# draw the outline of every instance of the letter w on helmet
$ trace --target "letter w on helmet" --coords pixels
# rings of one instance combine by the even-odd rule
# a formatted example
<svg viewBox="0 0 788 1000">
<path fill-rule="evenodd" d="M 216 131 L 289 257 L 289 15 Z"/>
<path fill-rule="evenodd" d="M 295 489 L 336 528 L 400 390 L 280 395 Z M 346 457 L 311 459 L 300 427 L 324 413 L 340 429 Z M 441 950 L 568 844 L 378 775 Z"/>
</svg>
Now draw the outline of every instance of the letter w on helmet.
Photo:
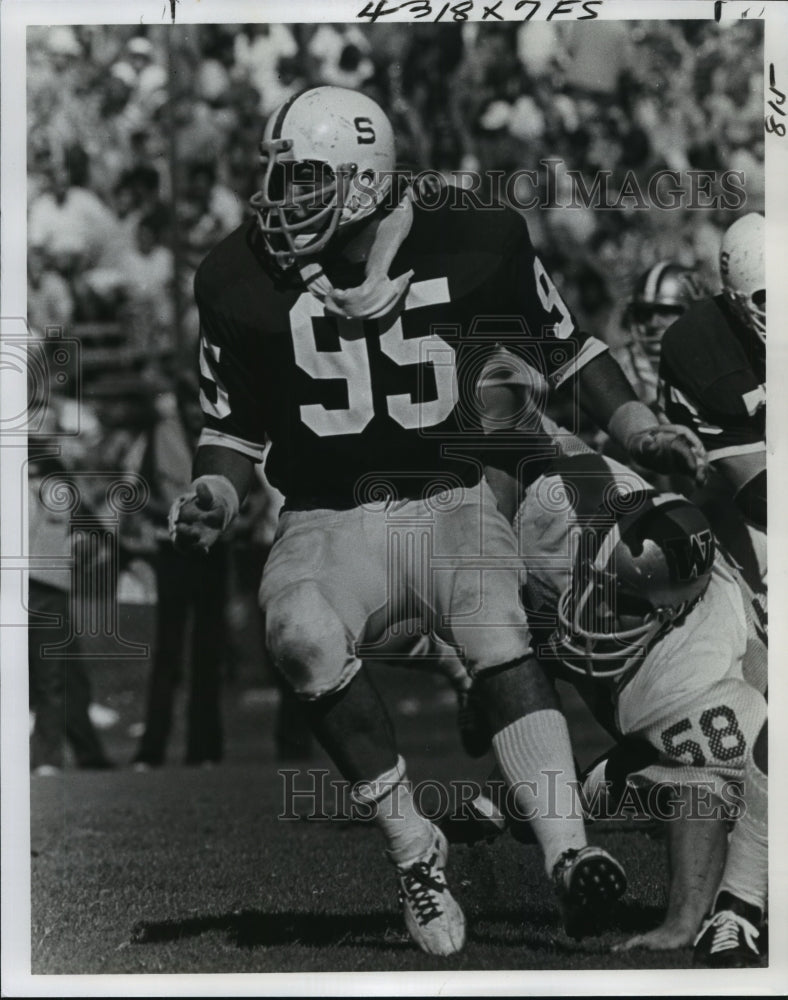
<svg viewBox="0 0 788 1000">
<path fill-rule="evenodd" d="M 550 641 L 552 651 L 570 670 L 597 678 L 616 678 L 637 664 L 664 631 L 678 624 L 704 594 L 709 582 L 715 555 L 715 541 L 703 512 L 681 496 L 644 491 L 628 495 L 619 506 L 612 499 L 602 504 L 595 515 L 581 529 L 577 555 L 571 581 L 560 596 L 558 604 L 559 628 Z"/>
</svg>

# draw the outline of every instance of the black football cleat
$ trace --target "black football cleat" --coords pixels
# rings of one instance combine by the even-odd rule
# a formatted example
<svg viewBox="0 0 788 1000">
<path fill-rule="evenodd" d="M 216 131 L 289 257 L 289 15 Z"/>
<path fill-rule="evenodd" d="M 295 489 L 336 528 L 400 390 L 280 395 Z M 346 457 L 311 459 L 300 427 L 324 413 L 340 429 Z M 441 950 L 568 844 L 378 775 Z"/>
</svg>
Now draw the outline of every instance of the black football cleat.
<svg viewBox="0 0 788 1000">
<path fill-rule="evenodd" d="M 695 940 L 693 961 L 694 965 L 715 968 L 733 968 L 752 967 L 760 964 L 762 957 L 760 942 L 762 919 L 761 909 L 723 890 L 718 896 L 713 912 L 707 916 Z"/>
<path fill-rule="evenodd" d="M 564 852 L 553 867 L 552 876 L 566 933 L 576 939 L 599 933 L 604 927 L 608 909 L 623 895 L 627 884 L 625 872 L 619 862 L 602 848 L 590 845 L 577 850 L 571 849 Z"/>
</svg>

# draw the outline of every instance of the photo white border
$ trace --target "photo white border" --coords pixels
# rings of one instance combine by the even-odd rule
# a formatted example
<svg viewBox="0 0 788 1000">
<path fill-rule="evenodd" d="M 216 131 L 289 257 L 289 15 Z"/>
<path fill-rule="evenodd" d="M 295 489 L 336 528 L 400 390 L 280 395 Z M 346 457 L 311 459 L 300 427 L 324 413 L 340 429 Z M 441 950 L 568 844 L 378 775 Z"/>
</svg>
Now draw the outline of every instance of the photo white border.
<svg viewBox="0 0 788 1000">
<path fill-rule="evenodd" d="M 17 570 L 0 567 L 0 623 L 3 627 L 0 726 L 2 737 L 2 982 L 2 996 L 125 996 L 408 995 L 637 995 L 783 995 L 788 986 L 788 904 L 788 802 L 780 790 L 788 753 L 788 728 L 779 725 L 786 711 L 788 685 L 782 660 L 788 657 L 786 530 L 780 518 L 788 484 L 785 461 L 788 397 L 781 380 L 788 377 L 788 332 L 781 332 L 788 310 L 788 136 L 766 135 L 766 210 L 769 335 L 767 350 L 768 402 L 770 603 L 772 607 L 770 673 L 770 769 L 774 790 L 770 798 L 770 968 L 752 970 L 606 970 L 461 972 L 93 976 L 30 976 L 30 895 L 27 640 L 18 600 Z M 170 0 L 2 0 L 0 31 L 1 98 L 0 195 L 0 332 L 4 336 L 10 319 L 26 316 L 26 26 L 42 24 L 170 24 Z M 352 21 L 368 0 L 176 0 L 177 24 L 324 21 Z M 722 4 L 720 17 L 727 21 L 762 10 L 765 23 L 765 92 L 768 101 L 768 66 L 775 64 L 777 85 L 788 94 L 788 2 L 731 0 Z M 20 474 L 25 455 L 23 443 L 4 437 L 0 439 L 0 551 L 4 560 L 20 553 Z M 596 9 L 599 20 L 714 19 L 713 0 L 605 0 Z M 0 405 L 5 415 L 25 410 L 25 381 L 12 371 L 0 370 Z M 477 20 L 492 0 L 476 0 L 471 20 Z M 385 20 L 411 20 L 404 13 Z M 502 8 L 513 9 L 513 0 L 505 0 Z"/>
</svg>

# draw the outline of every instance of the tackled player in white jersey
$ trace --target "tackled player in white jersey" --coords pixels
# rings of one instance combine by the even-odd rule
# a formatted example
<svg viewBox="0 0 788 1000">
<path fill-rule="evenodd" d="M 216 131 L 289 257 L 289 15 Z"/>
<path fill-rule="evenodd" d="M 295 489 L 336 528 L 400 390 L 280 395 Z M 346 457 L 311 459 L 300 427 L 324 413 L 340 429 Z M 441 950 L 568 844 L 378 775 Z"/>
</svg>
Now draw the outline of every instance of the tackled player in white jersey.
<svg viewBox="0 0 788 1000">
<path fill-rule="evenodd" d="M 527 575 L 523 591 L 537 655 L 551 675 L 571 683 L 617 744 L 585 774 L 581 800 L 586 813 L 603 819 L 645 809 L 667 822 L 670 883 L 667 912 L 661 926 L 633 937 L 620 947 L 666 950 L 698 943 L 696 962 L 715 965 L 755 964 L 761 957 L 758 940 L 766 899 L 766 801 L 763 787 L 748 782 L 753 749 L 766 718 L 767 640 L 757 600 L 734 565 L 719 552 L 704 513 L 680 495 L 659 493 L 631 470 L 588 449 L 575 438 L 553 426 L 554 439 L 560 452 L 535 479 L 521 475 L 515 526 Z M 725 877 L 732 859 L 747 908 L 733 929 L 728 928 L 728 946 L 713 951 L 701 941 L 710 923 L 702 918 L 726 892 Z M 483 795 L 471 807 L 479 821 L 476 836 L 502 831 L 508 821 L 527 819 L 508 796 L 503 810 Z M 735 818 L 737 822 L 729 843 L 728 829 Z"/>
</svg>

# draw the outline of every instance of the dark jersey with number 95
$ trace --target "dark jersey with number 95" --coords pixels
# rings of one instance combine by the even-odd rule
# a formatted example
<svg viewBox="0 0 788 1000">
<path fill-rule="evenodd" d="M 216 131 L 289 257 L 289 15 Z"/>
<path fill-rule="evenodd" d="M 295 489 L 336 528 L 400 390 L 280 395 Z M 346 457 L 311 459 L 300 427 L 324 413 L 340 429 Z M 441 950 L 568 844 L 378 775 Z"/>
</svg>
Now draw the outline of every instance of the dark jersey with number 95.
<svg viewBox="0 0 788 1000">
<path fill-rule="evenodd" d="M 322 302 L 304 287 L 296 270 L 283 274 L 270 264 L 259 242 L 255 222 L 245 223 L 209 253 L 196 273 L 195 292 L 201 324 L 201 401 L 206 420 L 201 443 L 231 447 L 259 461 L 267 440 L 272 442 L 265 473 L 294 506 L 300 503 L 329 506 L 354 503 L 374 484 L 386 484 L 397 496 L 421 496 L 427 483 L 452 485 L 479 481 L 484 399 L 477 391 L 479 375 L 501 345 L 557 386 L 606 346 L 578 332 L 573 318 L 530 243 L 525 220 L 511 209 L 426 208 L 415 202 L 413 224 L 389 271 L 392 278 L 412 269 L 414 275 L 401 307 L 382 320 L 344 319 L 325 315 Z M 323 261 L 328 278 L 339 288 L 356 286 L 364 279 L 363 266 L 339 259 Z"/>
</svg>

